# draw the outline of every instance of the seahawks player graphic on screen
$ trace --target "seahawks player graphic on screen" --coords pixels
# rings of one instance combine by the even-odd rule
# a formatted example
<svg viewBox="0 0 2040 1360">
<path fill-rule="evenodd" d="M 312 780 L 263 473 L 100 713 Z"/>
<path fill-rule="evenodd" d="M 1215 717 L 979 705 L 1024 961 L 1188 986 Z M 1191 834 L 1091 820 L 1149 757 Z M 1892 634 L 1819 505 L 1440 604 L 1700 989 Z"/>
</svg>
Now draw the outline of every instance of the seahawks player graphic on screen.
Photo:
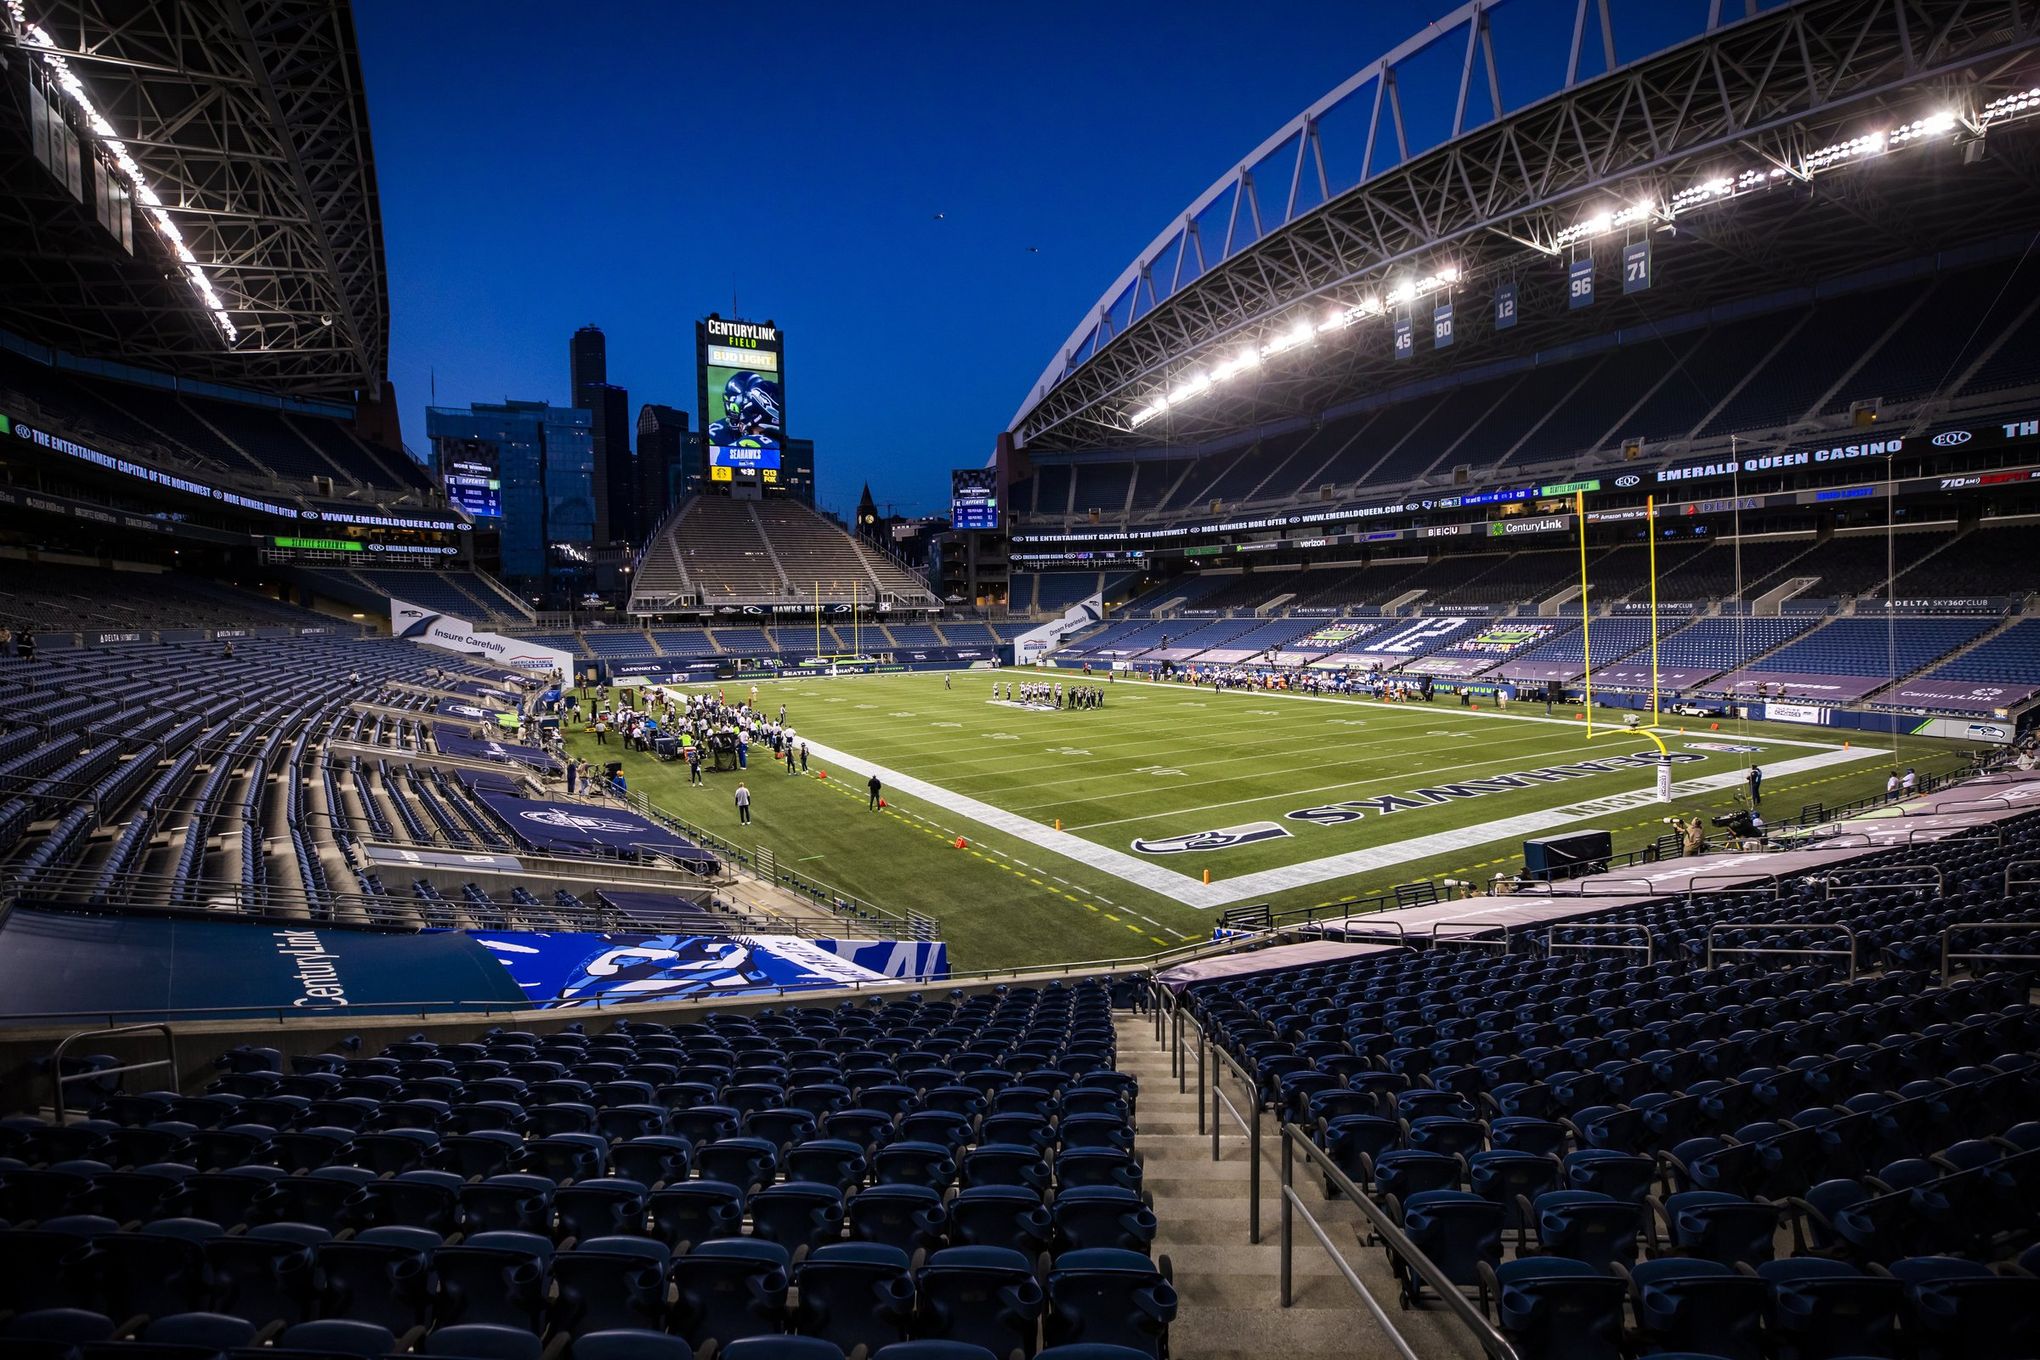
<svg viewBox="0 0 2040 1360">
<path fill-rule="evenodd" d="M 783 439 L 783 409 L 781 389 L 779 383 L 745 369 L 732 374 L 722 387 L 723 417 L 710 423 L 708 434 L 711 445 L 722 447 L 777 448 Z"/>
</svg>

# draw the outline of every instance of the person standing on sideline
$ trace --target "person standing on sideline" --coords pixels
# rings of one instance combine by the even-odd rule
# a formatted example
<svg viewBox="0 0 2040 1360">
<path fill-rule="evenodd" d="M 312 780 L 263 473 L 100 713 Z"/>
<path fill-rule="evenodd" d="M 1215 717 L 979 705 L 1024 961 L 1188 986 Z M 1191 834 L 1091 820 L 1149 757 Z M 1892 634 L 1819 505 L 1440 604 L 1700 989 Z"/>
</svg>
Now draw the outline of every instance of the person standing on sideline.
<svg viewBox="0 0 2040 1360">
<path fill-rule="evenodd" d="M 1904 797 L 1911 798 L 1917 791 L 1918 780 L 1914 768 L 1909 766 L 1906 770 L 1901 781 L 1901 789 Z"/>
<path fill-rule="evenodd" d="M 748 826 L 751 822 L 751 794 L 746 784 L 740 782 L 734 792 L 734 799 L 740 820 L 740 824 Z"/>
<path fill-rule="evenodd" d="M 796 756 L 792 745 L 788 744 L 784 751 L 784 761 L 787 774 L 791 776 L 796 774 Z"/>
<path fill-rule="evenodd" d="M 950 673 L 944 672 L 944 683 L 945 691 L 951 690 L 952 686 Z"/>
<path fill-rule="evenodd" d="M 878 775 L 874 772 L 868 779 L 869 801 L 868 806 L 870 810 L 876 810 L 880 807 L 882 785 Z"/>
<path fill-rule="evenodd" d="M 787 709 L 783 701 L 778 710 L 778 720 L 781 727 L 785 726 L 787 718 Z"/>
<path fill-rule="evenodd" d="M 599 718 L 596 723 L 596 733 L 599 745 L 607 746 L 608 725 L 607 717 Z"/>
<path fill-rule="evenodd" d="M 804 775 L 808 770 L 809 749 L 806 743 L 802 742 L 799 750 L 800 772 Z"/>
<path fill-rule="evenodd" d="M 686 754 L 689 767 L 690 785 L 704 785 L 702 766 L 702 748 L 697 742 L 688 746 Z"/>
<path fill-rule="evenodd" d="M 1758 806 L 1761 802 L 1761 790 L 1763 774 L 1760 766 L 1753 764 L 1747 776 L 1747 780 L 1752 806 Z"/>
<path fill-rule="evenodd" d="M 1899 776 L 1895 770 L 1888 775 L 1886 787 L 1886 802 L 1895 802 L 1899 797 Z"/>
<path fill-rule="evenodd" d="M 566 763 L 565 776 L 566 793 L 571 797 L 576 793 L 578 774 L 578 761 L 570 760 Z"/>
</svg>

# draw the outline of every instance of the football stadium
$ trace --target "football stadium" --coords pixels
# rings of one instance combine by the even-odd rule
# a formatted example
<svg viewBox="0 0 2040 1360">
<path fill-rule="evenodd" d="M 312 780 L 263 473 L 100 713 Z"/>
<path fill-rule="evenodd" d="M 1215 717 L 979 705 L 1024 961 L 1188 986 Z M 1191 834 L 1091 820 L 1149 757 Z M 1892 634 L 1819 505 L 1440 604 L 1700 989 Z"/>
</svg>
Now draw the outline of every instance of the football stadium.
<svg viewBox="0 0 2040 1360">
<path fill-rule="evenodd" d="M 1076 314 L 976 318 L 1065 333 L 938 474 L 829 424 L 830 338 L 740 301 L 783 280 L 680 299 L 666 400 L 632 406 L 602 328 L 567 332 L 569 397 L 442 403 L 510 310 L 431 347 L 428 403 L 392 341 L 445 290 L 405 260 L 389 76 L 351 0 L 0 0 L 0 1356 L 10 1360 L 1322 1360 L 2035 1359 L 2040 1345 L 2040 10 L 2018 0 L 1470 0 L 1426 6 L 1279 126 L 1240 126 L 1174 216 L 1132 202 L 1146 246 L 1077 266 L 1104 289 Z M 1094 162 L 1140 153 L 1071 132 Z"/>
</svg>

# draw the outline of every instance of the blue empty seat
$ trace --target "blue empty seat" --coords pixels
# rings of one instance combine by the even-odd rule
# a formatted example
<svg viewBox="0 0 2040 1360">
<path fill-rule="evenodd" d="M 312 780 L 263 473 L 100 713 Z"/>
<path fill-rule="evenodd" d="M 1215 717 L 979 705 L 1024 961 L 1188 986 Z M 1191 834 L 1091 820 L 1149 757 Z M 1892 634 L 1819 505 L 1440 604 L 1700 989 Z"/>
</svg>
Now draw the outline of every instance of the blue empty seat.
<svg viewBox="0 0 2040 1360">
<path fill-rule="evenodd" d="M 1526 1257 L 1504 1263 L 1493 1271 L 1493 1287 L 1499 1324 L 1523 1356 L 1543 1360 L 1619 1360 L 1625 1286 L 1622 1281 L 1580 1261 L 1562 1257 Z"/>
<path fill-rule="evenodd" d="M 699 1346 L 707 1341 L 728 1342 L 742 1337 L 769 1335 L 783 1330 L 790 1269 L 789 1252 L 777 1243 L 753 1239 L 726 1239 L 701 1243 L 673 1262 L 672 1278 L 677 1291 L 670 1328 Z"/>
<path fill-rule="evenodd" d="M 1018 1351 L 1031 1356 L 1036 1349 L 1036 1332 L 1046 1296 L 1029 1259 L 1016 1252 L 998 1247 L 954 1247 L 934 1252 L 916 1273 L 915 1282 L 920 1301 L 914 1325 L 917 1337 L 969 1342 L 1002 1357 Z"/>
<path fill-rule="evenodd" d="M 313 1250 L 320 1281 L 320 1310 L 327 1315 L 376 1324 L 396 1334 L 429 1324 L 431 1304 L 430 1258 L 442 1242 L 436 1233 L 408 1227 L 379 1227 L 365 1230 L 351 1240 L 322 1242 Z"/>
<path fill-rule="evenodd" d="M 1614 1264 L 1627 1265 L 1635 1260 L 1642 1213 L 1633 1204 L 1591 1191 L 1561 1190 L 1542 1194 L 1532 1202 L 1532 1218 L 1541 1247 L 1551 1254 L 1568 1257 L 1603 1269 Z"/>
<path fill-rule="evenodd" d="M 1866 1275 L 1846 1263 L 1820 1258 L 1800 1257 L 1767 1262 L 1755 1267 L 1768 1292 L 1766 1323 L 1773 1353 L 1782 1360 L 1807 1360 L 1836 1356 L 1890 1356 L 1896 1354 L 1897 1315 L 1903 1303 L 1903 1285 L 1896 1279 Z"/>
<path fill-rule="evenodd" d="M 1632 1302 L 1640 1331 L 1654 1349 L 1697 1352 L 1721 1356 L 1723 1360 L 1763 1360 L 1760 1332 L 1767 1292 L 1762 1281 L 1715 1261 L 1667 1258 L 1639 1262 L 1630 1271 Z"/>
<path fill-rule="evenodd" d="M 904 1340 L 913 1312 L 915 1296 L 908 1255 L 898 1248 L 872 1243 L 839 1243 L 816 1248 L 794 1272 L 799 1299 L 791 1324 L 803 1336 L 825 1338 L 847 1352 L 860 1344 L 873 1349 Z"/>
<path fill-rule="evenodd" d="M 1501 1205 L 1472 1192 L 1447 1189 L 1417 1192 L 1399 1204 L 1404 1232 L 1453 1284 L 1470 1289 L 1483 1284 L 1482 1266 L 1491 1269 L 1500 1263 L 1505 1214 Z M 1391 1252 L 1389 1261 L 1397 1276 L 1405 1307 L 1421 1301 L 1423 1282 L 1402 1257 Z"/>
<path fill-rule="evenodd" d="M 941 1193 L 930 1187 L 911 1185 L 875 1185 L 860 1190 L 850 1201 L 846 1212 L 852 1239 L 890 1245 L 909 1252 L 931 1250 L 941 1244 L 947 1227 L 948 1217 Z"/>
<path fill-rule="evenodd" d="M 746 1192 L 742 1187 L 722 1180 L 687 1180 L 673 1183 L 651 1193 L 648 1204 L 651 1233 L 676 1251 L 685 1251 L 691 1244 L 738 1234 L 745 1210 Z"/>
<path fill-rule="evenodd" d="M 1036 1190 L 1026 1186 L 972 1185 L 949 1200 L 950 1240 L 956 1246 L 1001 1246 L 1032 1256 L 1048 1248 L 1052 1221 Z"/>
<path fill-rule="evenodd" d="M 672 1255 L 664 1243 L 641 1237 L 606 1236 L 594 1238 L 553 1256 L 550 1271 L 557 1292 L 548 1312 L 549 1327 L 567 1335 L 631 1328 L 660 1329 L 666 1320 L 666 1284 Z"/>
<path fill-rule="evenodd" d="M 1042 1330 L 1049 1345 L 1101 1344 L 1127 1347 L 1153 1357 L 1166 1353 L 1168 1328 L 1177 1313 L 1177 1295 L 1162 1269 L 1143 1254 L 1108 1248 L 1069 1251 L 1057 1257 L 1047 1276 L 1048 1305 Z"/>
<path fill-rule="evenodd" d="M 1997 1274 L 1978 1263 L 1950 1256 L 1904 1259 L 1890 1264 L 1890 1273 L 1903 1285 L 1905 1298 L 1905 1333 L 1918 1360 L 2012 1360 L 2033 1349 L 2033 1338 L 2040 1333 L 2040 1279 Z"/>
<path fill-rule="evenodd" d="M 484 1324 L 520 1327 L 535 1334 L 543 1328 L 554 1248 L 550 1239 L 529 1232 L 478 1232 L 451 1246 L 442 1246 L 433 1256 L 433 1270 L 437 1286 L 433 1302 L 434 1321 L 442 1325 Z"/>
<path fill-rule="evenodd" d="M 1054 1248 L 1058 1252 L 1089 1248 L 1108 1247 L 1149 1253 L 1158 1228 L 1156 1215 L 1141 1193 L 1120 1186 L 1072 1187 L 1057 1194 L 1051 1209 Z"/>
<path fill-rule="evenodd" d="M 748 1203 L 755 1236 L 783 1245 L 790 1253 L 804 1247 L 815 1248 L 840 1237 L 844 1218 L 843 1195 L 831 1185 L 793 1181 L 767 1186 L 751 1196 Z"/>
<path fill-rule="evenodd" d="M 1779 1209 L 1768 1203 L 1754 1202 L 1737 1195 L 1711 1191 L 1690 1191 L 1672 1195 L 1663 1204 L 1660 1211 L 1672 1244 L 1681 1253 L 1729 1265 L 1741 1262 L 1754 1264 L 1774 1258 L 1774 1237 L 1779 1221 Z"/>
</svg>

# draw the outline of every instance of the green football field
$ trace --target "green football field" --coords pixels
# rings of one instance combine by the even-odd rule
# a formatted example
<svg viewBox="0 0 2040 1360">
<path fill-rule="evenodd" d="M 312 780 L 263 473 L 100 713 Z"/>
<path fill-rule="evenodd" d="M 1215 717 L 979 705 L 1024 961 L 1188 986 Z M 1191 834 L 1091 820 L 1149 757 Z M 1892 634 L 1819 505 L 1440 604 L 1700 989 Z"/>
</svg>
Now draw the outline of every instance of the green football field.
<svg viewBox="0 0 2040 1360">
<path fill-rule="evenodd" d="M 758 747 L 743 778 L 753 794 L 753 825 L 739 827 L 731 795 L 741 776 L 709 773 L 705 788 L 689 787 L 684 766 L 624 752 L 628 782 L 685 821 L 747 846 L 769 847 L 784 865 L 870 902 L 938 917 L 957 969 L 1134 956 L 1206 935 L 1228 905 L 1311 906 L 1441 876 L 1482 879 L 1520 867 L 1523 839 L 1595 827 L 1614 831 L 1617 851 L 1639 848 L 1661 834 L 1664 816 L 1720 813 L 1735 805 L 1751 761 L 1765 769 L 1763 812 L 1777 822 L 1811 801 L 1832 805 L 1880 792 L 1893 767 L 1940 773 L 1961 765 L 1962 753 L 1949 742 L 1880 738 L 1793 725 L 1671 718 L 1658 733 L 1673 761 L 1673 802 L 1654 799 L 1656 741 L 1597 717 L 1591 740 L 1575 709 L 1470 710 L 1443 696 L 1430 705 L 1230 691 L 1130 680 L 1107 685 L 1103 709 L 1038 711 L 994 699 L 992 673 L 968 671 L 823 678 L 758 684 L 758 705 L 773 714 L 781 703 L 811 753 L 807 776 L 790 776 Z M 885 809 L 870 810 L 866 780 L 875 770 L 885 786 Z M 576 754 L 618 758 L 578 732 L 569 738 Z M 1037 673 L 1008 669 L 996 683 L 1025 682 Z M 728 699 L 750 698 L 750 684 L 727 684 Z M 1083 684 L 1068 671 L 1038 677 Z"/>
</svg>

